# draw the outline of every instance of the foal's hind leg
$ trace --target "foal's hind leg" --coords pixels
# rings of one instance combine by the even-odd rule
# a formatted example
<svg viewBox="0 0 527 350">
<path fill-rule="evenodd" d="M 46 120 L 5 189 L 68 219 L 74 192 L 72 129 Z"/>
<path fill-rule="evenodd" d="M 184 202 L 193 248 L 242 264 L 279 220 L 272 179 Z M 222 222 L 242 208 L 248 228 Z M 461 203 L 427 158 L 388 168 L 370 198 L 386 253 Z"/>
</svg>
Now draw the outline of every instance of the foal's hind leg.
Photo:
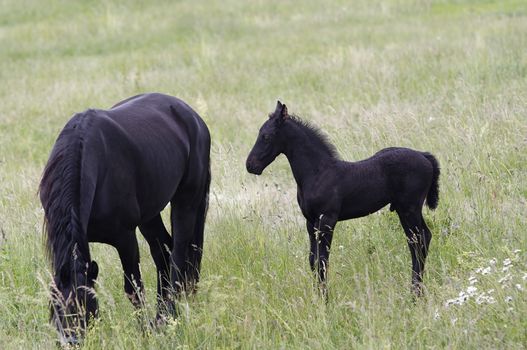
<svg viewBox="0 0 527 350">
<path fill-rule="evenodd" d="M 424 221 L 420 210 L 415 207 L 402 210 L 397 210 L 398 215 L 406 235 L 412 259 L 412 284 L 413 290 L 418 297 L 422 294 L 422 280 L 425 263 L 431 238 L 431 233 Z"/>
<path fill-rule="evenodd" d="M 170 278 L 169 274 L 170 268 L 170 253 L 172 250 L 172 239 L 168 233 L 163 223 L 160 215 L 159 214 L 148 222 L 140 226 L 140 230 L 147 241 L 149 245 L 151 254 L 157 269 L 157 285 L 158 319 L 159 319 L 163 303 L 167 301 Z"/>
<path fill-rule="evenodd" d="M 127 296 L 133 305 L 137 308 L 143 306 L 143 291 L 144 293 L 139 266 L 139 251 L 137 239 L 134 231 L 129 231 L 124 234 L 119 235 L 119 239 L 113 243 L 118 252 L 124 272 L 124 289 Z"/>
<path fill-rule="evenodd" d="M 432 238 L 432 234 L 427 225 L 422 215 L 421 216 L 421 220 L 423 231 L 423 239 L 424 243 L 421 247 L 421 255 L 425 257 L 424 258 L 425 260 L 428 253 L 428 252 L 430 244 Z"/>
</svg>

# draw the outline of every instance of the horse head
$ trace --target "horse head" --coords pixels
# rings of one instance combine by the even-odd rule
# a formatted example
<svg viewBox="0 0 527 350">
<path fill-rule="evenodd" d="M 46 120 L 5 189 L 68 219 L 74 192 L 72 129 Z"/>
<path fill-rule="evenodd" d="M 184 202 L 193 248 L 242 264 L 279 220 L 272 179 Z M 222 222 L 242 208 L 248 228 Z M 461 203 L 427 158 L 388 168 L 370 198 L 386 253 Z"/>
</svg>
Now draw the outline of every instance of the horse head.
<svg viewBox="0 0 527 350">
<path fill-rule="evenodd" d="M 280 132 L 284 123 L 289 117 L 287 106 L 278 101 L 274 112 L 269 115 L 269 119 L 261 126 L 256 142 L 248 156 L 246 163 L 246 167 L 248 172 L 253 174 L 260 175 L 267 166 L 281 153 L 283 153 L 285 144 L 284 135 Z"/>
<path fill-rule="evenodd" d="M 51 297 L 50 317 L 52 324 L 54 324 L 59 334 L 61 344 L 71 344 L 76 345 L 85 333 L 89 320 L 97 316 L 98 310 L 98 306 L 94 286 L 98 273 L 98 265 L 94 260 L 89 263 L 81 263 L 76 260 L 71 264 L 64 264 L 58 271 L 54 279 L 54 283 L 51 289 L 52 299 Z"/>
</svg>

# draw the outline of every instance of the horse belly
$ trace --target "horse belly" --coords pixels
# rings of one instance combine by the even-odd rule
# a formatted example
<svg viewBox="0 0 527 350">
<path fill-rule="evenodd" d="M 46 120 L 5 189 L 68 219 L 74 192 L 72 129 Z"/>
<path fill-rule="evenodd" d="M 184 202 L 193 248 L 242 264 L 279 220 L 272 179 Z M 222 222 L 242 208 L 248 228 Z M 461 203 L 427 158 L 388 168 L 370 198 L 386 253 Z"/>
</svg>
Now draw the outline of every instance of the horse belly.
<svg viewBox="0 0 527 350">
<path fill-rule="evenodd" d="M 361 200 L 357 199 L 351 199 L 343 201 L 339 217 L 339 221 L 362 217 L 369 215 L 381 209 L 386 206 L 390 201 L 386 198 L 370 198 Z"/>
<path fill-rule="evenodd" d="M 164 172 L 161 172 L 156 180 L 142 181 L 137 190 L 138 205 L 141 215 L 140 221 L 144 222 L 149 220 L 163 210 L 173 198 L 182 181 L 184 168 L 183 165 L 180 170 L 173 168 Z M 179 164 L 184 164 L 182 161 Z"/>
<path fill-rule="evenodd" d="M 89 221 L 89 226 L 97 227 L 100 230 L 109 231 L 113 231 L 125 228 L 130 229 L 135 228 L 139 222 L 140 218 L 140 213 L 135 186 L 132 182 L 124 180 L 120 182 L 113 181 L 106 179 L 97 185 L 96 189 Z"/>
</svg>

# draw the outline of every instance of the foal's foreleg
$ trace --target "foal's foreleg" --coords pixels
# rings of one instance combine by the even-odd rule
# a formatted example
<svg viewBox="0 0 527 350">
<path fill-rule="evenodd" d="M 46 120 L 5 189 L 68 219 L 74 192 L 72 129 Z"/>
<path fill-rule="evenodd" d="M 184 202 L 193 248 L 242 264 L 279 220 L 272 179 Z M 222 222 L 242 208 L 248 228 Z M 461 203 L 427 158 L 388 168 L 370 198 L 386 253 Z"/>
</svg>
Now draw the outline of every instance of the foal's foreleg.
<svg viewBox="0 0 527 350">
<path fill-rule="evenodd" d="M 320 215 L 313 226 L 308 220 L 307 225 L 310 241 L 310 254 L 309 259 L 311 268 L 317 275 L 320 290 L 326 300 L 327 300 L 327 276 L 329 264 L 329 258 L 334 227 L 337 221 L 329 216 Z"/>
</svg>

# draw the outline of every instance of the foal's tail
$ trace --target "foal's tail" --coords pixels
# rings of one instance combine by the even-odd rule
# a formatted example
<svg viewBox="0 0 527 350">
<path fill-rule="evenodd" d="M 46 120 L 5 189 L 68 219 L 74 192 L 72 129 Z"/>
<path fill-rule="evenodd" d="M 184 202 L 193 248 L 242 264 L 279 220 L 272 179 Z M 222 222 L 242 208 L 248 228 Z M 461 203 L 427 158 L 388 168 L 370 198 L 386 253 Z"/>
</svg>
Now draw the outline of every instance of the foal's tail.
<svg viewBox="0 0 527 350">
<path fill-rule="evenodd" d="M 431 153 L 423 152 L 423 154 L 428 160 L 432 164 L 433 170 L 432 183 L 429 189 L 426 199 L 426 203 L 429 208 L 433 210 L 433 209 L 437 208 L 438 203 L 439 199 L 439 182 L 440 170 L 439 163 L 435 157 Z"/>
<path fill-rule="evenodd" d="M 45 220 L 44 224 L 47 252 L 52 264 L 55 275 L 63 269 L 70 269 L 73 258 L 79 255 L 89 260 L 89 251 L 87 238 L 83 231 L 80 216 L 80 189 L 82 141 L 78 134 L 77 124 L 78 120 L 72 120 L 64 128 L 55 143 L 39 186 L 39 194 L 45 214 Z"/>
</svg>

